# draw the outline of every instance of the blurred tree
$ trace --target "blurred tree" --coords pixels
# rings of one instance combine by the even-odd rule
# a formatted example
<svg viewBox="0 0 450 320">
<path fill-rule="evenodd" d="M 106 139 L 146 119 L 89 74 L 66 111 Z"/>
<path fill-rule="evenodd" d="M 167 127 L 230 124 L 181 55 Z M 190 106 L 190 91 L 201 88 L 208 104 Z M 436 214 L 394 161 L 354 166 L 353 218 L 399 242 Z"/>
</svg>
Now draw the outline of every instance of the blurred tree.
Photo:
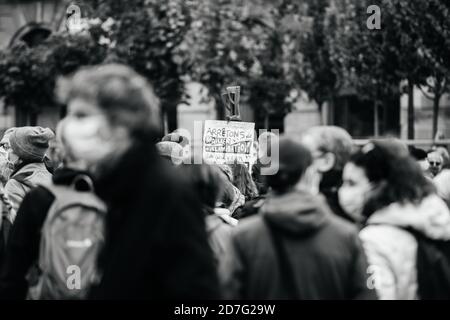
<svg viewBox="0 0 450 320">
<path fill-rule="evenodd" d="M 433 101 L 432 139 L 435 137 L 438 131 L 439 105 L 442 95 L 449 92 L 450 87 L 450 4 L 448 1 L 436 0 L 430 0 L 425 2 L 414 1 L 416 19 L 419 25 L 418 30 L 423 40 L 423 48 L 421 48 L 421 54 L 424 59 L 427 77 L 418 84 L 424 95 L 428 98 Z"/>
<path fill-rule="evenodd" d="M 89 17 L 98 18 L 103 22 L 103 28 L 98 29 L 101 39 L 105 42 L 114 44 L 109 48 L 107 61 L 126 63 L 147 78 L 153 85 L 157 94 L 161 101 L 162 115 L 167 114 L 168 132 L 177 128 L 177 105 L 182 101 L 184 90 L 184 84 L 183 75 L 186 74 L 183 60 L 176 53 L 179 46 L 189 28 L 191 19 L 190 12 L 191 1 L 177 0 L 160 1 L 156 0 L 132 0 L 126 1 L 104 0 L 85 0 L 86 5 L 90 8 Z M 110 22 L 105 28 L 104 21 Z M 106 28 L 107 35 L 102 34 Z"/>
<path fill-rule="evenodd" d="M 58 105 L 54 98 L 54 89 L 57 76 L 71 73 L 80 66 L 100 63 L 105 57 L 106 50 L 95 42 L 91 37 L 84 35 L 55 34 L 34 47 L 30 47 L 23 42 L 18 43 L 12 47 L 3 51 L 0 56 L 0 97 L 3 97 L 6 106 L 12 106 L 29 114 L 34 118 L 44 107 L 54 107 Z"/>
<path fill-rule="evenodd" d="M 262 116 L 267 126 L 269 116 L 275 114 L 284 114 L 289 111 L 292 105 L 287 99 L 292 88 L 292 81 L 286 78 L 281 59 L 283 53 L 282 48 L 282 39 L 280 29 L 275 27 L 281 16 L 281 6 L 284 1 L 272 1 L 202 0 L 194 0 L 192 7 L 192 22 L 191 27 L 180 47 L 179 54 L 188 66 L 190 78 L 205 85 L 209 92 L 209 96 L 215 100 L 219 115 L 223 118 L 224 114 L 220 96 L 227 85 L 242 85 L 242 102 L 249 105 L 257 112 L 257 116 Z"/>
</svg>

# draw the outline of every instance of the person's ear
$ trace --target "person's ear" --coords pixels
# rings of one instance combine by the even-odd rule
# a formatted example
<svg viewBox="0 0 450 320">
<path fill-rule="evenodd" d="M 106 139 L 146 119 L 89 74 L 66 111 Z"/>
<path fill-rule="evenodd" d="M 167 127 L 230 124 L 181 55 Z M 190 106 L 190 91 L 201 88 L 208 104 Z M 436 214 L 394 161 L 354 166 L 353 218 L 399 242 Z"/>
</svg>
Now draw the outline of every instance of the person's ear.
<svg viewBox="0 0 450 320">
<path fill-rule="evenodd" d="M 326 152 L 321 158 L 317 160 L 317 167 L 320 172 L 327 172 L 334 168 L 336 161 L 336 157 L 333 153 L 329 152 Z"/>
</svg>

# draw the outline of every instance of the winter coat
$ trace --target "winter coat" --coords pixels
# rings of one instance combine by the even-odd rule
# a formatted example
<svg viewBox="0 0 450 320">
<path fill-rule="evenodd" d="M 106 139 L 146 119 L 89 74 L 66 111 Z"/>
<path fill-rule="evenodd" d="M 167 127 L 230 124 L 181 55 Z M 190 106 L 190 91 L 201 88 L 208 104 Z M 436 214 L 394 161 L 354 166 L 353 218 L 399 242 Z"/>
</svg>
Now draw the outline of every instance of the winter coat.
<svg viewBox="0 0 450 320">
<path fill-rule="evenodd" d="M 48 212 L 55 198 L 48 190 L 43 187 L 39 186 L 28 193 L 24 198 L 22 204 L 18 210 L 15 222 L 11 229 L 0 275 L 0 299 L 25 299 L 28 288 L 27 275 L 31 267 L 36 264 L 38 259 L 41 236 L 41 231 Z M 54 185 L 68 185 L 72 184 L 73 180 L 80 172 L 69 169 L 57 169 L 53 178 Z"/>
<path fill-rule="evenodd" d="M 270 195 L 261 210 L 261 214 L 242 220 L 233 234 L 223 269 L 225 272 L 222 279 L 226 297 L 234 299 L 285 299 L 289 297 L 282 280 L 280 265 L 265 219 L 282 234 L 282 244 L 285 250 L 295 278 L 290 280 L 296 285 L 300 299 L 371 299 L 376 298 L 374 290 L 369 290 L 366 285 L 367 277 L 367 262 L 359 239 L 356 227 L 331 213 L 323 198 L 298 191 L 294 191 L 280 196 Z"/>
<path fill-rule="evenodd" d="M 219 268 L 224 264 L 220 261 L 225 257 L 225 253 L 230 241 L 233 227 L 237 225 L 237 220 L 231 218 L 227 209 L 221 209 L 217 212 L 209 214 L 206 218 L 206 227 L 209 239 L 209 243 L 214 253 L 217 268 Z M 221 210 L 226 210 L 228 212 L 224 214 Z M 217 271 L 220 273 L 223 271 L 219 270 Z"/>
<path fill-rule="evenodd" d="M 108 206 L 106 225 L 105 245 L 99 256 L 98 266 L 102 276 L 100 284 L 92 288 L 90 299 L 212 299 L 220 298 L 219 285 L 213 253 L 209 245 L 206 230 L 204 213 L 200 203 L 192 188 L 177 169 L 161 160 L 151 139 L 143 137 L 134 144 L 109 170 L 104 172 L 96 184 L 96 191 Z"/>
<path fill-rule="evenodd" d="M 394 203 L 376 212 L 368 219 L 367 226 L 359 233 L 370 264 L 371 272 L 371 281 L 376 288 L 380 299 L 393 300 L 410 300 L 419 298 L 418 292 L 416 264 L 417 252 L 417 242 L 413 235 L 402 228 L 412 228 L 432 239 L 450 240 L 450 213 L 444 202 L 437 195 L 432 195 L 425 198 L 419 205 Z"/>
<path fill-rule="evenodd" d="M 5 186 L 5 193 L 7 197 L 10 201 L 12 205 L 13 212 L 10 218 L 11 222 L 14 222 L 15 216 L 26 194 L 33 188 L 40 184 L 44 184 L 50 182 L 52 177 L 51 173 L 47 170 L 45 165 L 42 161 L 41 163 L 30 163 L 25 165 L 21 167 L 13 173 Z"/>
<path fill-rule="evenodd" d="M 445 169 L 433 179 L 433 182 L 436 187 L 437 191 L 437 193 L 447 204 L 450 208 L 450 171 L 449 169 Z"/>
</svg>

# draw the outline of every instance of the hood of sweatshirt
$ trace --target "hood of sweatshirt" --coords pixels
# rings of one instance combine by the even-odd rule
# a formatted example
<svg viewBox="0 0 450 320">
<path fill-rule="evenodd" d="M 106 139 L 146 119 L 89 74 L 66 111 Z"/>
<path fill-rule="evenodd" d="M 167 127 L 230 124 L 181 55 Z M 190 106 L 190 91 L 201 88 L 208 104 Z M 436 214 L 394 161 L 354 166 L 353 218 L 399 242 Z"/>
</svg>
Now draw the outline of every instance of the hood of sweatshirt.
<svg viewBox="0 0 450 320">
<path fill-rule="evenodd" d="M 282 195 L 272 195 L 268 196 L 265 203 L 261 209 L 261 213 L 265 215 L 269 222 L 278 228 L 290 234 L 299 236 L 315 232 L 322 228 L 326 222 L 329 211 L 325 200 L 322 196 L 314 195 L 301 191 L 293 191 Z"/>
<path fill-rule="evenodd" d="M 412 228 L 417 231 L 432 239 L 441 240 L 450 240 L 450 213 L 449 209 L 443 200 L 436 195 L 430 195 L 422 200 L 418 205 L 410 203 L 403 204 L 399 203 L 394 203 L 374 213 L 367 221 L 368 224 L 386 224 L 406 228 Z"/>
</svg>

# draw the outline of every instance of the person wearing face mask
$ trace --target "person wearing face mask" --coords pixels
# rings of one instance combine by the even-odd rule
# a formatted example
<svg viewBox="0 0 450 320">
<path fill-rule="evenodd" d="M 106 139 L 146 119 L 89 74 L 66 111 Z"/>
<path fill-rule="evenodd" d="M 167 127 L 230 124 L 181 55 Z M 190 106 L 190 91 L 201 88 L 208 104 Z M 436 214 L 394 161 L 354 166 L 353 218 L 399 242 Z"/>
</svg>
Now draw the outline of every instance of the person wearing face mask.
<svg viewBox="0 0 450 320">
<path fill-rule="evenodd" d="M 430 151 L 427 156 L 427 160 L 429 164 L 429 171 L 432 177 L 433 178 L 439 174 L 442 170 L 443 166 L 443 158 L 440 153 L 439 153 L 435 151 Z"/>
<path fill-rule="evenodd" d="M 99 255 L 97 265 L 101 275 L 100 282 L 92 288 L 89 299 L 212 299 L 220 297 L 213 252 L 209 246 L 201 204 L 184 176 L 178 174 L 177 170 L 159 156 L 155 145 L 158 139 L 159 104 L 152 88 L 145 79 L 127 66 L 115 64 L 108 64 L 84 68 L 59 84 L 58 91 L 60 100 L 67 105 L 68 111 L 64 133 L 68 150 L 78 158 L 80 163 L 93 175 L 96 193 L 108 206 L 105 223 L 105 243 Z"/>
<path fill-rule="evenodd" d="M 409 150 L 410 154 L 416 161 L 419 165 L 423 173 L 427 178 L 432 179 L 432 176 L 429 170 L 430 166 L 430 165 L 427 159 L 427 154 L 425 150 L 411 146 L 410 145 Z"/>
<path fill-rule="evenodd" d="M 38 260 L 43 226 L 52 205 L 56 196 L 41 184 L 28 193 L 24 198 L 18 211 L 8 239 L 8 245 L 3 252 L 2 271 L 0 274 L 0 299 L 17 300 L 21 300 L 25 299 L 30 285 L 31 279 L 36 275 L 31 271 L 37 264 Z M 85 191 L 88 187 L 85 182 L 81 180 L 75 183 L 75 179 L 81 175 L 89 175 L 86 169 L 76 156 L 70 153 L 67 147 L 64 137 L 65 127 L 66 121 L 61 121 L 58 125 L 56 131 L 56 139 L 54 139 L 54 149 L 51 154 L 53 158 L 51 160 L 55 163 L 62 162 L 55 171 L 52 180 L 55 186 L 71 188 L 74 183 L 77 190 Z"/>
<path fill-rule="evenodd" d="M 5 186 L 5 195 L 12 203 L 11 222 L 13 223 L 17 211 L 26 193 L 39 184 L 48 182 L 51 178 L 51 174 L 46 168 L 43 160 L 49 146 L 49 141 L 54 137 L 54 133 L 49 128 L 35 127 L 21 127 L 13 130 L 9 137 L 10 148 L 8 152 L 8 158 L 13 167 L 13 170 L 8 181 Z"/>
<path fill-rule="evenodd" d="M 348 132 L 339 127 L 331 126 L 317 126 L 309 129 L 301 135 L 301 142 L 305 144 L 311 151 L 314 159 L 313 163 L 314 173 L 313 181 L 316 190 L 325 196 L 327 202 L 333 213 L 353 223 L 359 222 L 353 215 L 349 214 L 342 208 L 338 198 L 338 190 L 342 184 L 342 171 L 351 154 L 353 147 L 352 139 Z"/>
<path fill-rule="evenodd" d="M 10 128 L 5 131 L 5 132 L 0 142 L 0 182 L 2 186 L 3 187 L 9 179 L 10 175 L 13 170 L 13 165 L 9 162 L 8 157 L 8 152 L 10 149 L 10 145 L 9 138 L 12 133 L 15 129 L 16 128 Z"/>
<path fill-rule="evenodd" d="M 419 299 L 421 295 L 418 285 L 418 243 L 414 235 L 409 230 L 411 229 L 430 239 L 439 240 L 450 240 L 450 213 L 444 202 L 435 194 L 435 190 L 432 184 L 423 174 L 420 167 L 409 154 L 405 147 L 394 141 L 388 140 L 384 141 L 371 142 L 363 147 L 351 157 L 343 172 L 343 178 L 344 182 L 339 194 L 342 206 L 352 215 L 360 217 L 364 227 L 359 233 L 370 264 L 371 285 L 376 288 L 380 299 L 399 300 Z"/>
<path fill-rule="evenodd" d="M 0 221 L 0 265 L 3 265 L 3 261 L 5 253 L 6 248 L 6 244 L 8 239 L 11 226 L 11 212 L 13 211 L 11 202 L 7 197 L 4 190 L 4 187 L 8 180 L 13 170 L 13 165 L 9 162 L 8 157 L 8 152 L 10 148 L 9 137 L 15 128 L 8 128 L 5 132 L 0 142 L 0 210 L 1 214 Z"/>
<path fill-rule="evenodd" d="M 367 276 L 367 261 L 355 226 L 332 213 L 323 197 L 315 192 L 308 175 L 312 173 L 309 169 L 312 163 L 312 156 L 307 148 L 288 137 L 281 137 L 276 146 L 279 150 L 279 159 L 273 161 L 278 167 L 278 172 L 268 177 L 268 182 L 272 190 L 258 214 L 241 220 L 231 237 L 229 249 L 225 250 L 224 266 L 222 268 L 222 281 L 227 298 L 260 300 L 273 299 L 305 300 L 338 299 L 376 299 L 376 292 L 366 286 Z"/>
</svg>

